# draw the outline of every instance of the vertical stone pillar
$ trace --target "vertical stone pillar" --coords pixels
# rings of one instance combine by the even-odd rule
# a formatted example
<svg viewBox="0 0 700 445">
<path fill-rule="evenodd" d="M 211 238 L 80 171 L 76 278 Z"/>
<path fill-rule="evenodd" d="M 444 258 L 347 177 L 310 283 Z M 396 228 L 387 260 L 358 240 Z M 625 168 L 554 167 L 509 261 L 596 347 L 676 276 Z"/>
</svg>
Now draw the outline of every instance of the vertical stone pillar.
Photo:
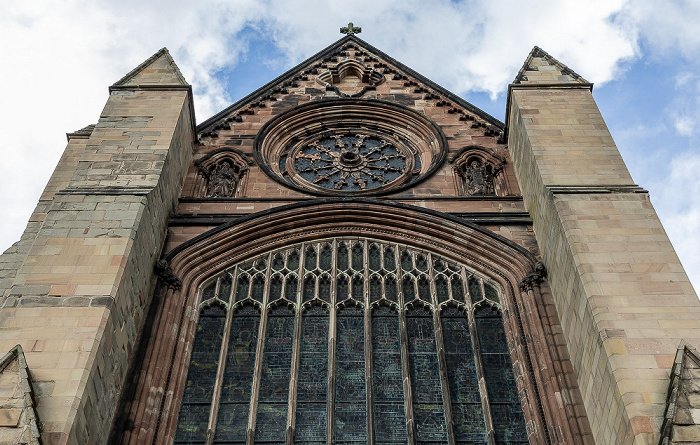
<svg viewBox="0 0 700 445">
<path fill-rule="evenodd" d="M 535 47 L 509 90 L 507 117 L 508 144 L 526 205 L 531 216 L 567 346 L 578 375 L 578 381 L 595 440 L 598 444 L 657 444 L 663 419 L 669 372 L 677 346 L 682 338 L 695 345 L 700 344 L 700 304 L 644 190 L 634 183 L 591 95 L 591 85 L 540 49 Z"/>
<path fill-rule="evenodd" d="M 32 242 L 5 293 L 0 314 L 0 350 L 7 351 L 18 343 L 22 346 L 36 389 L 37 409 L 43 444 L 100 444 L 106 442 L 125 376 L 150 300 L 154 266 L 164 242 L 168 217 L 174 208 L 191 155 L 195 132 L 191 87 L 186 83 L 166 49 L 162 49 L 110 88 L 110 96 L 97 124 L 70 143 L 40 203 L 42 211 L 34 217 L 39 223 Z"/>
</svg>

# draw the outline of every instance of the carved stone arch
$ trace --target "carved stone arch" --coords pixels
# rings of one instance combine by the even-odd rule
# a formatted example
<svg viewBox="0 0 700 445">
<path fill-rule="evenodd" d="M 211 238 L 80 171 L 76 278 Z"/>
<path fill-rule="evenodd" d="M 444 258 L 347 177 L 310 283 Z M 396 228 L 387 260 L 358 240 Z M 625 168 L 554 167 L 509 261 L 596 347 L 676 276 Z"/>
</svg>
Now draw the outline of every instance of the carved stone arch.
<svg viewBox="0 0 700 445">
<path fill-rule="evenodd" d="M 501 303 L 505 331 L 514 367 L 531 444 L 560 443 L 582 443 L 583 432 L 572 406 L 581 398 L 575 383 L 552 374 L 554 369 L 569 368 L 568 358 L 557 355 L 557 346 L 545 333 L 552 328 L 543 325 L 553 317 L 542 313 L 540 286 L 547 289 L 546 281 L 523 292 L 518 283 L 535 270 L 536 258 L 524 248 L 482 227 L 436 212 L 408 205 L 390 204 L 368 199 L 326 199 L 285 206 L 251 215 L 213 229 L 183 244 L 165 256 L 173 271 L 183 281 L 180 289 L 163 287 L 154 299 L 141 356 L 137 363 L 134 385 L 126 392 L 124 419 L 114 427 L 130 426 L 118 443 L 171 443 L 175 433 L 180 396 L 186 382 L 188 359 L 197 324 L 196 291 L 204 281 L 241 262 L 261 254 L 298 243 L 338 237 L 358 237 L 396 243 L 436 254 L 459 263 L 498 284 L 504 294 Z M 562 392 L 572 397 L 562 402 Z"/>
<path fill-rule="evenodd" d="M 371 67 L 366 66 L 354 59 L 347 59 L 339 64 L 320 73 L 317 77 L 317 82 L 325 86 L 327 90 L 334 90 L 340 97 L 361 97 L 369 90 L 375 89 L 377 85 L 381 84 L 385 79 L 383 74 Z M 344 85 L 344 80 L 350 77 L 355 77 L 360 81 L 359 85 Z"/>
<path fill-rule="evenodd" d="M 192 193 L 193 197 L 202 198 L 206 197 L 215 198 L 224 198 L 235 197 L 243 193 L 247 177 L 246 173 L 252 161 L 248 160 L 241 151 L 231 147 L 224 147 L 213 151 L 194 162 L 197 169 L 197 174 Z"/>
<path fill-rule="evenodd" d="M 510 194 L 505 175 L 504 169 L 506 162 L 505 158 L 484 147 L 474 145 L 465 147 L 455 154 L 450 161 L 453 167 L 455 182 L 457 193 L 463 196 L 480 196 L 487 195 L 506 196 Z"/>
</svg>

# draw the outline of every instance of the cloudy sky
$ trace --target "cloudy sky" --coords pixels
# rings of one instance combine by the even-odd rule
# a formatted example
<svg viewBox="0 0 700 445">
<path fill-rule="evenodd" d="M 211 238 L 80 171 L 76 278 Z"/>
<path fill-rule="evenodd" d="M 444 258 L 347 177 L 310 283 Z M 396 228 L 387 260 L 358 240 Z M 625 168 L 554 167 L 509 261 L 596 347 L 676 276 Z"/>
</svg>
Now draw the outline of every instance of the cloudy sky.
<svg viewBox="0 0 700 445">
<path fill-rule="evenodd" d="M 697 290 L 700 285 L 700 103 L 700 2 L 696 0 L 575 0 L 501 0 L 355 0 L 351 2 L 314 0 L 238 0 L 160 1 L 0 0 L 0 209 L 0 252 L 10 246 L 19 236 L 66 143 L 65 134 L 96 122 L 108 95 L 107 87 L 163 46 L 167 46 L 184 75 L 194 88 L 197 121 L 202 121 L 340 38 L 339 28 L 351 21 L 364 29 L 360 37 L 503 121 L 506 88 L 535 44 L 595 84 L 594 96 L 636 182 L 650 191 L 651 198 Z"/>
</svg>

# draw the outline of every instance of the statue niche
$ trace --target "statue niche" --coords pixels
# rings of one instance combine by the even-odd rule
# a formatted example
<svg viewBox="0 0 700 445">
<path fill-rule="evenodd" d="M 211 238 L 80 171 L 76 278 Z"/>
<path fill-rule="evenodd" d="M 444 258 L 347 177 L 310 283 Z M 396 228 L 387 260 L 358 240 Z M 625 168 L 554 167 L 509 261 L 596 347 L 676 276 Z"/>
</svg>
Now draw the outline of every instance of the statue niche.
<svg viewBox="0 0 700 445">
<path fill-rule="evenodd" d="M 244 187 L 244 182 L 249 163 L 240 153 L 227 149 L 221 149 L 194 162 L 198 172 L 192 192 L 192 197 L 207 198 L 230 198 L 238 196 L 242 191 Z"/>
<path fill-rule="evenodd" d="M 457 155 L 452 159 L 458 193 L 463 196 L 503 196 L 508 195 L 507 187 L 504 176 L 504 170 L 505 160 L 487 151 L 481 147 L 466 147 Z"/>
</svg>

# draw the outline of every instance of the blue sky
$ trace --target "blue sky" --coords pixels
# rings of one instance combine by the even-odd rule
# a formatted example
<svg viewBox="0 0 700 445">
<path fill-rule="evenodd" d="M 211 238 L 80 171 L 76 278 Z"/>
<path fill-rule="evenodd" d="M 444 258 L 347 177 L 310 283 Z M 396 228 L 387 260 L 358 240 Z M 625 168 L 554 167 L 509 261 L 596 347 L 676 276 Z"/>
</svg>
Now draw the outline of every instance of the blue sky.
<svg viewBox="0 0 700 445">
<path fill-rule="evenodd" d="M 26 1 L 0 0 L 0 120 L 2 160 L 0 167 L 0 252 L 18 239 L 35 204 L 65 146 L 65 134 L 97 121 L 107 97 L 107 87 L 163 46 L 167 46 L 184 75 L 194 88 L 196 115 L 202 121 L 342 37 L 337 30 L 351 21 L 362 28 L 361 38 L 476 105 L 503 121 L 507 87 L 535 44 L 595 84 L 594 96 L 636 182 L 647 190 L 696 288 L 700 285 L 700 130 L 700 3 L 696 0 L 592 0 L 588 2 L 561 0 L 519 1 L 377 0 L 333 1 L 311 0 L 204 0 L 194 3 L 183 1 Z"/>
</svg>

